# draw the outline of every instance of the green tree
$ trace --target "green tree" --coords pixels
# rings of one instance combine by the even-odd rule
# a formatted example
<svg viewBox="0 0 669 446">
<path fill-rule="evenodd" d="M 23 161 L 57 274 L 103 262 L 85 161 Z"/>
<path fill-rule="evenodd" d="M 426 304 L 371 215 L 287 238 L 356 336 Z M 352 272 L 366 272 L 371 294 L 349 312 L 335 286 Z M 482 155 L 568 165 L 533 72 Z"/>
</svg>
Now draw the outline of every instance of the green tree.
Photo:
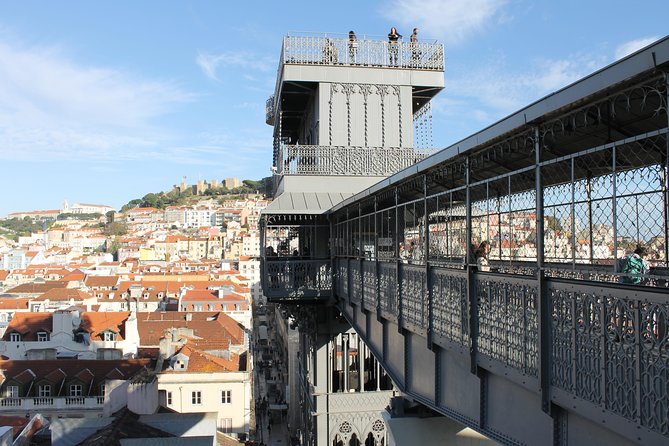
<svg viewBox="0 0 669 446">
<path fill-rule="evenodd" d="M 114 236 L 123 235 L 127 234 L 128 230 L 127 225 L 122 222 L 112 222 L 105 227 L 104 234 L 110 236 Z"/>
<path fill-rule="evenodd" d="M 108 239 L 106 243 L 106 252 L 112 254 L 114 257 L 114 261 L 118 260 L 118 252 L 122 245 L 115 237 L 114 239 L 110 240 Z"/>
</svg>

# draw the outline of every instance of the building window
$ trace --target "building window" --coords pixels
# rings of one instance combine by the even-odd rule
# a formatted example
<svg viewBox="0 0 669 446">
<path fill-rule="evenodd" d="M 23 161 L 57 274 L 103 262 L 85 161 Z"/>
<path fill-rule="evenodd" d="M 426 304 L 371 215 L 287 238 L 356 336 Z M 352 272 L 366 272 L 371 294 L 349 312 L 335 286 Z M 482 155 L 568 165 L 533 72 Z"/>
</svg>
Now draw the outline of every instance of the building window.
<svg viewBox="0 0 669 446">
<path fill-rule="evenodd" d="M 73 397 L 79 397 L 83 395 L 83 390 L 82 385 L 78 384 L 73 384 L 71 385 L 70 386 L 70 396 Z"/>
<path fill-rule="evenodd" d="M 220 430 L 225 433 L 231 433 L 232 431 L 232 419 L 230 418 L 222 418 L 224 419 L 220 419 Z"/>
<path fill-rule="evenodd" d="M 37 341 L 40 342 L 45 342 L 49 341 L 49 333 L 47 332 L 38 332 L 37 335 Z"/>
<path fill-rule="evenodd" d="M 6 391 L 6 397 L 9 398 L 18 398 L 19 396 L 19 387 L 17 386 L 7 386 Z"/>
<path fill-rule="evenodd" d="M 20 342 L 21 340 L 21 334 L 16 332 L 12 332 L 11 334 L 10 332 L 10 341 L 13 342 Z"/>
<path fill-rule="evenodd" d="M 231 404 L 231 390 L 223 390 L 221 393 L 222 397 L 221 400 L 222 404 Z"/>
<path fill-rule="evenodd" d="M 39 312 L 40 310 L 40 304 L 32 304 L 31 307 L 31 312 Z"/>
<path fill-rule="evenodd" d="M 172 405 L 172 392 L 167 392 L 166 399 L 167 406 Z"/>
<path fill-rule="evenodd" d="M 105 384 L 101 384 L 100 389 L 100 396 L 105 397 L 106 393 L 106 386 Z"/>
<path fill-rule="evenodd" d="M 115 341 L 116 339 L 116 333 L 109 331 L 107 331 L 103 333 L 103 340 L 106 341 Z"/>
<path fill-rule="evenodd" d="M 39 398 L 40 397 L 50 397 L 51 395 L 51 386 L 49 385 L 40 385 L 38 391 Z"/>
<path fill-rule="evenodd" d="M 200 405 L 202 404 L 201 399 L 201 391 L 193 391 L 192 394 L 192 404 L 195 405 Z"/>
</svg>

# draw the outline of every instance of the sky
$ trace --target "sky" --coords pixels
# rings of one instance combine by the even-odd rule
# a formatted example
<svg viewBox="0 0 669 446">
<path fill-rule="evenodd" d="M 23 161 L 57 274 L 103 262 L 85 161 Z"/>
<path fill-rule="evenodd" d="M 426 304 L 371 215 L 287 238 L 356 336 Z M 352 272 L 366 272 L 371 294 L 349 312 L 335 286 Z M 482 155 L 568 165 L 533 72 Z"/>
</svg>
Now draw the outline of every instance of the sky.
<svg viewBox="0 0 669 446">
<path fill-rule="evenodd" d="M 233 177 L 256 180 L 271 175 L 272 128 L 265 124 L 265 101 L 273 92 L 283 36 L 291 32 L 348 33 L 385 36 L 393 25 L 407 39 L 413 27 L 419 27 L 421 40 L 436 39 L 446 46 L 445 88 L 433 102 L 433 146 L 444 149 L 529 104 L 667 35 L 668 1 L 583 0 L 577 1 L 484 0 L 284 1 L 162 0 L 158 1 L 0 0 L 0 217 L 12 212 L 61 208 L 63 201 L 120 206 L 150 192 L 169 191 L 175 183 Z"/>
</svg>

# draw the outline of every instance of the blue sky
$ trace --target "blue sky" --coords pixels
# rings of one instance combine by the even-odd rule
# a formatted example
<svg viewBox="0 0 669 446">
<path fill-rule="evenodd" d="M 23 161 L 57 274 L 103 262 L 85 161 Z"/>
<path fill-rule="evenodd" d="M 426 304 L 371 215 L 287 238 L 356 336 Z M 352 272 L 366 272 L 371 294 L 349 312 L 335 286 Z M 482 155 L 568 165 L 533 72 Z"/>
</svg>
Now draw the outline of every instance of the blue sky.
<svg viewBox="0 0 669 446">
<path fill-rule="evenodd" d="M 14 211 L 60 208 L 62 201 L 103 204 L 118 207 L 149 192 L 168 190 L 185 176 L 190 183 L 233 176 L 242 179 L 258 179 L 271 174 L 271 128 L 264 123 L 264 102 L 273 92 L 282 36 L 291 31 L 342 32 L 384 36 L 393 25 L 407 38 L 414 26 L 421 28 L 420 38 L 435 38 L 445 44 L 446 56 L 445 88 L 433 105 L 434 145 L 444 148 L 538 99 L 667 34 L 666 18 L 669 12 L 667 0 L 632 2 L 628 1 L 410 0 L 316 2 L 312 1 L 118 1 L 97 2 L 68 0 L 50 1 L 21 0 L 0 5 L 0 217 Z"/>
</svg>

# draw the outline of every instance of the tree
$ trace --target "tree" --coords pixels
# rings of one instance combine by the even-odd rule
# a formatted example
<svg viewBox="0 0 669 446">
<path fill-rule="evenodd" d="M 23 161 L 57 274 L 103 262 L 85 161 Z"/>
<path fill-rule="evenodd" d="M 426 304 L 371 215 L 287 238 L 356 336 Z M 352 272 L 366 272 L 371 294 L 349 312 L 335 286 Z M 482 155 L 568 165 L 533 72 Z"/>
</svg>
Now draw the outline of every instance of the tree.
<svg viewBox="0 0 669 446">
<path fill-rule="evenodd" d="M 127 225 L 121 222 L 112 222 L 105 227 L 104 234 L 110 236 L 114 236 L 123 235 L 127 234 L 128 230 Z"/>
<path fill-rule="evenodd" d="M 106 245 L 106 251 L 114 256 L 114 260 L 118 260 L 118 252 L 122 245 L 121 244 L 115 237 L 113 240 L 107 240 Z"/>
</svg>

